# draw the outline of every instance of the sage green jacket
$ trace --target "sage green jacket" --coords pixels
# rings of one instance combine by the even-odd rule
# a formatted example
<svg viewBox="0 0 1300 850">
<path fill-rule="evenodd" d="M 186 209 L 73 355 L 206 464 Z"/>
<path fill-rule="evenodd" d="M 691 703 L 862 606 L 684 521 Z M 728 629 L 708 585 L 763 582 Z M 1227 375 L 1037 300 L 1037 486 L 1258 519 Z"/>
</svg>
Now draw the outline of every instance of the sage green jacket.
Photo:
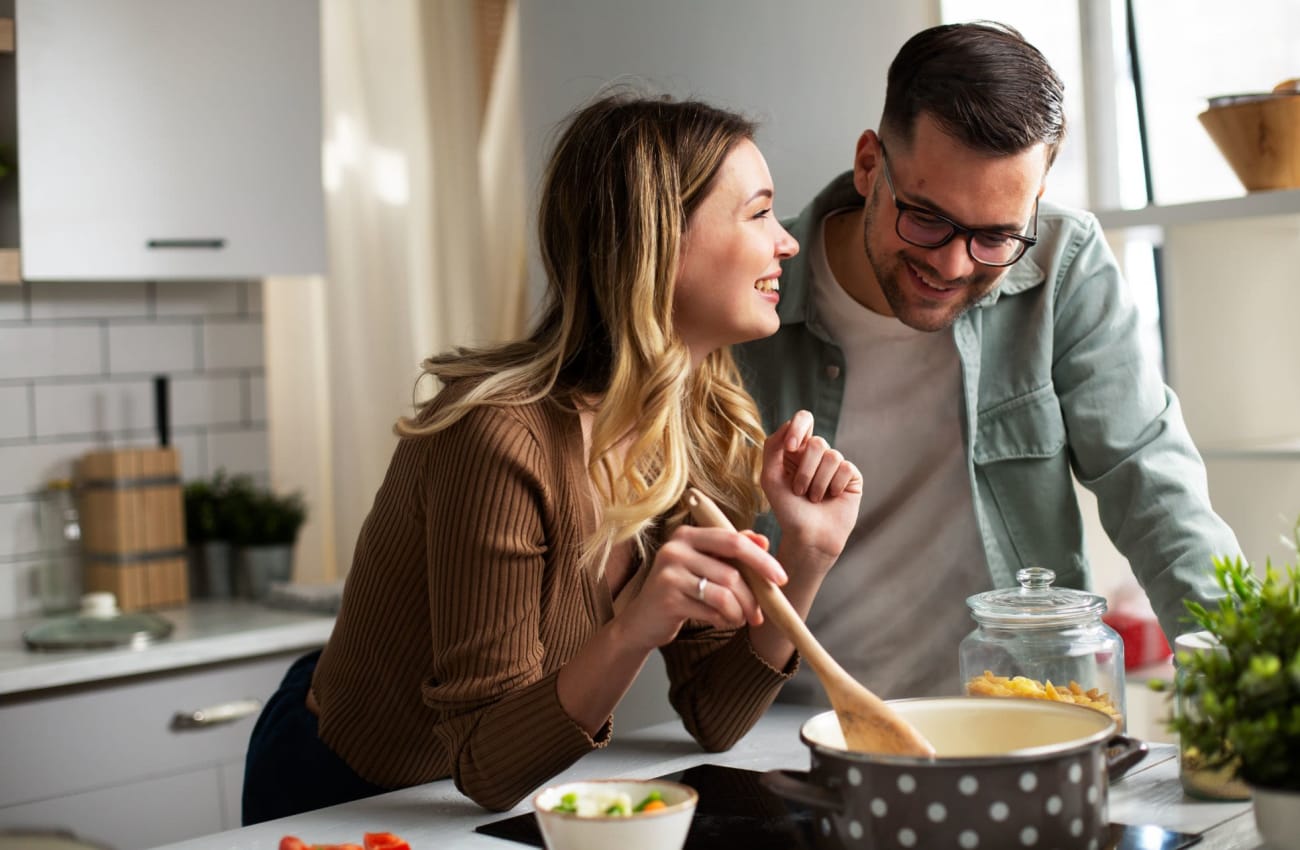
<svg viewBox="0 0 1300 850">
<path fill-rule="evenodd" d="M 1240 554 L 1236 536 L 1211 508 L 1204 466 L 1186 429 L 1177 399 L 1140 345 L 1138 312 L 1093 215 L 1041 204 L 1037 245 L 1009 270 L 998 287 L 953 324 L 964 387 L 963 433 L 973 502 L 987 565 L 995 587 L 1014 586 L 1018 568 L 1043 565 L 1057 572 L 1056 586 L 1090 589 L 1090 571 L 1084 553 L 1084 530 L 1071 475 L 1096 494 L 1102 525 L 1145 589 L 1169 639 L 1190 627 L 1183 599 L 1209 601 L 1222 595 L 1214 582 L 1212 556 Z M 834 445 L 846 376 L 851 369 L 870 369 L 871 363 L 848 363 L 819 320 L 809 295 L 809 250 L 786 262 L 781 282 L 780 329 L 776 335 L 739 346 L 734 351 L 769 432 L 800 408 L 814 413 L 817 432 Z M 834 180 L 787 228 L 807 246 L 827 212 L 863 203 L 848 173 Z M 775 525 L 765 516 L 759 526 L 775 537 Z M 866 488 L 871 486 L 871 469 L 862 469 Z M 926 569 L 926 564 L 899 564 L 899 568 Z"/>
</svg>

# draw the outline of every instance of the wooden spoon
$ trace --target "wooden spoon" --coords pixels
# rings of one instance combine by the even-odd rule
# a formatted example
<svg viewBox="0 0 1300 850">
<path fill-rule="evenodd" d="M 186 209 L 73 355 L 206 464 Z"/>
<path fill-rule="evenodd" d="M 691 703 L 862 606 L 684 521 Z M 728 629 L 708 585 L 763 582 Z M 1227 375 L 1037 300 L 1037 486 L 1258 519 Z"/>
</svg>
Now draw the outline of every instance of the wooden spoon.
<svg viewBox="0 0 1300 850">
<path fill-rule="evenodd" d="M 839 721 L 848 749 L 861 752 L 931 758 L 935 756 L 935 749 L 916 729 L 873 693 L 855 680 L 832 658 L 807 627 L 803 620 L 777 585 L 754 574 L 737 563 L 738 569 L 758 600 L 763 611 L 788 637 L 819 678 Z M 703 526 L 735 530 L 734 526 L 710 498 L 695 488 L 687 490 L 687 503 L 696 522 Z"/>
</svg>

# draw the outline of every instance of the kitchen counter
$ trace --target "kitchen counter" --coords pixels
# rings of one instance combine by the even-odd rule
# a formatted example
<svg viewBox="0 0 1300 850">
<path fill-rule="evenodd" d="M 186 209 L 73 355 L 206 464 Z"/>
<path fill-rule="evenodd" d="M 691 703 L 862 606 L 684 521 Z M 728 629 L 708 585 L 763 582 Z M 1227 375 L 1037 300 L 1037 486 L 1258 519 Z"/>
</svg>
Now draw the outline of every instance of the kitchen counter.
<svg viewBox="0 0 1300 850">
<path fill-rule="evenodd" d="M 283 835 L 295 835 L 311 843 L 359 843 L 365 831 L 393 831 L 407 840 L 414 850 L 506 850 L 524 845 L 475 833 L 474 827 L 532 809 L 527 799 L 509 813 L 487 813 L 458 793 L 449 779 L 287 818 L 166 846 L 170 850 L 274 850 Z M 555 781 L 621 776 L 649 778 L 701 764 L 715 764 L 759 770 L 779 768 L 803 770 L 808 768 L 808 751 L 798 738 L 798 728 L 815 711 L 806 707 L 777 705 L 729 752 L 704 754 L 675 720 L 616 737 L 608 748 L 588 754 Z M 1178 782 L 1176 749 L 1168 744 L 1153 744 L 1150 756 L 1110 787 L 1110 818 L 1117 823 L 1158 825 L 1172 830 L 1203 834 L 1197 850 L 1252 850 L 1263 846 L 1255 827 L 1249 803 L 1213 803 L 1186 799 Z"/>
<path fill-rule="evenodd" d="M 331 616 L 272 608 L 250 601 L 196 601 L 184 607 L 157 611 L 175 626 L 171 636 L 145 648 L 46 652 L 31 651 L 24 645 L 22 633 L 43 620 L 39 617 L 26 617 L 0 621 L 0 697 L 65 686 L 96 684 L 110 679 L 162 672 L 321 646 L 327 641 L 334 622 Z"/>
</svg>

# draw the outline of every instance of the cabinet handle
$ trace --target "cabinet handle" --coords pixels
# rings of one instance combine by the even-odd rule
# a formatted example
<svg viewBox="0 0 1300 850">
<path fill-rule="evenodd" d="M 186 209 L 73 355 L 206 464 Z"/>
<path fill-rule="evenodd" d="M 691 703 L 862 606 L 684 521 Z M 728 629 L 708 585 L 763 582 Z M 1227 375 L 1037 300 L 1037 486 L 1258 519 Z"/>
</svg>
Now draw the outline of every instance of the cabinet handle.
<svg viewBox="0 0 1300 850">
<path fill-rule="evenodd" d="M 235 721 L 257 713 L 261 708 L 261 702 L 256 699 L 242 699 L 219 704 L 187 712 L 175 712 L 171 722 L 171 728 L 175 731 L 201 729 Z"/>
<path fill-rule="evenodd" d="M 148 249 L 202 249 L 219 250 L 225 247 L 226 240 L 222 238 L 158 238 L 147 240 L 146 245 Z"/>
</svg>

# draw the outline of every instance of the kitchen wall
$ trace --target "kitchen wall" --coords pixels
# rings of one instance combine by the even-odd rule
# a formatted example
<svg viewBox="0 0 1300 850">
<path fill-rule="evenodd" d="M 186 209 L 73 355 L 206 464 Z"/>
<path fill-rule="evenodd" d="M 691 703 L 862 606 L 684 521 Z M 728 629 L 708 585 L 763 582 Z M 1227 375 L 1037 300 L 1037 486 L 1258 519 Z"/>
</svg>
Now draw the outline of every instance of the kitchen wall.
<svg viewBox="0 0 1300 850">
<path fill-rule="evenodd" d="M 261 282 L 142 282 L 42 283 L 0 287 L 0 618 L 39 611 L 36 577 L 44 552 L 36 527 L 37 509 L 47 480 L 70 476 L 73 461 L 87 450 L 156 443 L 152 378 L 158 373 L 170 376 L 171 440 L 180 453 L 185 479 L 210 475 L 218 469 L 268 478 Z"/>
<path fill-rule="evenodd" d="M 850 167 L 858 134 L 877 123 L 883 104 L 885 76 L 889 62 L 909 35 L 938 21 L 938 0 L 903 4 L 892 0 L 822 0 L 806 9 L 781 0 L 659 0 L 649 3 L 638 0 L 547 0 L 519 5 L 523 122 L 528 186 L 538 187 L 547 152 L 562 118 L 611 81 L 682 97 L 696 97 L 740 111 L 759 122 L 757 141 L 772 172 L 776 191 L 774 207 L 780 216 L 795 215 L 830 178 Z M 543 277 L 535 248 L 530 252 L 532 296 L 540 298 Z"/>
</svg>

